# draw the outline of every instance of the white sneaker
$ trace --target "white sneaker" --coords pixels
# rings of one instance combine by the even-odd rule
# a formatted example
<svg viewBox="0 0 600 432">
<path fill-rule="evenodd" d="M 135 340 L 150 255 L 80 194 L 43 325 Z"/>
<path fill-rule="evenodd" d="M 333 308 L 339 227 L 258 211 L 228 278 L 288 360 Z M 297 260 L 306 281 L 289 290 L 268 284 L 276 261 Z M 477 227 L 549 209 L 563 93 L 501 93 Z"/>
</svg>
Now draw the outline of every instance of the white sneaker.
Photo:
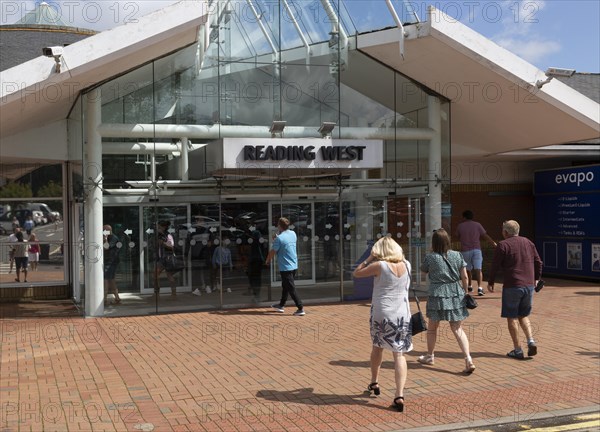
<svg viewBox="0 0 600 432">
<path fill-rule="evenodd" d="M 210 286 L 206 286 L 205 291 L 207 291 L 205 292 L 209 294 L 213 291 L 211 291 L 211 287 Z"/>
<path fill-rule="evenodd" d="M 227 288 L 227 293 L 231 293 L 232 292 L 231 288 Z"/>
<path fill-rule="evenodd" d="M 434 365 L 434 356 L 432 355 L 427 355 L 422 355 L 417 358 L 417 361 L 422 364 L 430 365 Z"/>
<path fill-rule="evenodd" d="M 197 296 L 201 296 L 201 293 L 199 289 L 197 288 L 191 292 L 193 293 L 192 294 Z"/>
<path fill-rule="evenodd" d="M 271 308 L 275 309 L 277 312 L 284 313 L 284 307 L 282 307 L 277 303 L 272 305 L 271 304 Z"/>
</svg>

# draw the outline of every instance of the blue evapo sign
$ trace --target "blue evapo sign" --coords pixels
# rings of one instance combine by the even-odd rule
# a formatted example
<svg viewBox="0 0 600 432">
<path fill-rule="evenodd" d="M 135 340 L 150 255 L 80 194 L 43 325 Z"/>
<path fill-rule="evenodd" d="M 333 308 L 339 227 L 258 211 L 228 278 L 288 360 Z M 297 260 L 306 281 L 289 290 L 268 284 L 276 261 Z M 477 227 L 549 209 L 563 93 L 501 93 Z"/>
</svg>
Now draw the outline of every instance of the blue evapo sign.
<svg viewBox="0 0 600 432">
<path fill-rule="evenodd" d="M 562 275 L 587 276 L 595 279 L 600 277 L 599 261 L 600 255 L 600 225 L 598 221 L 600 214 L 600 164 L 591 166 L 573 167 L 535 172 L 535 192 L 536 228 L 536 245 L 544 263 L 544 273 Z"/>
<path fill-rule="evenodd" d="M 535 173 L 534 190 L 534 194 L 558 193 L 565 192 L 570 193 L 596 191 L 600 191 L 600 165 L 593 165 L 595 166 L 573 167 L 551 170 L 539 171 Z"/>
</svg>

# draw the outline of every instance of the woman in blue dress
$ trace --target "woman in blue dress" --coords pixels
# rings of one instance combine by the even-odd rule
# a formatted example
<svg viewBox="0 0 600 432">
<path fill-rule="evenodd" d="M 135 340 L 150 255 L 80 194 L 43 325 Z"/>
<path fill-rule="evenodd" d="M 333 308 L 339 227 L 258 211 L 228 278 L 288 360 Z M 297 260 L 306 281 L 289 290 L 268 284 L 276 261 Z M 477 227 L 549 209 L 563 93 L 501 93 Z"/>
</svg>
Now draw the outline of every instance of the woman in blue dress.
<svg viewBox="0 0 600 432">
<path fill-rule="evenodd" d="M 374 277 L 370 322 L 370 330 L 372 342 L 371 363 L 371 382 L 367 389 L 377 395 L 381 394 L 378 382 L 384 349 L 393 352 L 394 357 L 396 390 L 393 406 L 402 413 L 404 406 L 404 391 L 407 375 L 407 367 L 404 353 L 412 350 L 412 337 L 410 327 L 410 319 L 411 315 L 408 296 L 410 281 L 411 267 L 409 262 L 405 260 L 402 249 L 398 243 L 389 236 L 385 236 L 375 243 L 368 258 L 357 266 L 353 273 L 355 278 Z"/>
<path fill-rule="evenodd" d="M 451 329 L 465 358 L 465 366 L 464 373 L 472 373 L 475 369 L 469 350 L 469 342 L 467 336 L 462 328 L 462 323 L 469 315 L 466 305 L 465 297 L 468 287 L 468 278 L 466 270 L 466 264 L 460 252 L 450 250 L 450 235 L 443 229 L 439 229 L 433 232 L 432 241 L 432 252 L 427 254 L 421 267 L 422 271 L 428 274 L 429 281 L 428 298 L 426 312 L 428 319 L 427 342 L 428 353 L 419 357 L 418 361 L 423 364 L 434 365 L 434 352 L 437 336 L 437 331 L 441 321 L 449 321 Z"/>
</svg>

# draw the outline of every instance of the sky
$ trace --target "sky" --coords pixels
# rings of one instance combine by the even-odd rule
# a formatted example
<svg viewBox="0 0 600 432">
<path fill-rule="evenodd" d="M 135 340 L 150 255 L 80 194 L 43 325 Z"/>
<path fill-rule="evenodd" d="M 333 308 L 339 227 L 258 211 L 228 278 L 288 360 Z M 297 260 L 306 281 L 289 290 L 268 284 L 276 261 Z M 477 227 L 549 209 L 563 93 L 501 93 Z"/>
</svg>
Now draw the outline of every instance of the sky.
<svg viewBox="0 0 600 432">
<path fill-rule="evenodd" d="M 549 67 L 569 68 L 581 72 L 600 73 L 600 0 L 511 0 L 489 1 L 407 1 L 421 20 L 425 21 L 427 5 L 432 5 L 457 20 L 543 70 Z M 144 1 L 126 0 L 66 0 L 62 1 L 48 1 L 60 14 L 62 19 L 69 25 L 96 30 L 105 30 L 132 21 L 146 14 L 169 5 L 176 1 L 148 0 Z M 12 24 L 32 9 L 40 2 L 17 0 L 0 0 L 0 24 Z M 365 16 L 369 16 L 369 10 L 378 12 L 371 14 L 371 24 L 380 19 L 388 26 L 390 19 L 386 9 L 378 9 L 374 6 L 378 0 L 346 0 L 350 11 L 360 9 Z M 316 3 L 320 0 L 302 0 Z M 395 0 L 396 7 L 403 2 Z M 291 4 L 300 0 L 287 0 Z"/>
</svg>

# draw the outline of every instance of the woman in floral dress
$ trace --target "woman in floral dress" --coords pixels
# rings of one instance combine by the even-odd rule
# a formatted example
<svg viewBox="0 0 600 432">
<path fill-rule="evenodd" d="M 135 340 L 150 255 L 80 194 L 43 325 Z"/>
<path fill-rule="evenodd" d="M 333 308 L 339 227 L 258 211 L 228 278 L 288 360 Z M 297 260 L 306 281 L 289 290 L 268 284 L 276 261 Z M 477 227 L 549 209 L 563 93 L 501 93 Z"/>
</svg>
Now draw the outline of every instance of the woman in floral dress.
<svg viewBox="0 0 600 432">
<path fill-rule="evenodd" d="M 404 388 L 407 376 L 407 367 L 404 353 L 412 350 L 412 338 L 410 328 L 410 319 L 411 315 L 408 297 L 411 267 L 409 262 L 405 260 L 402 249 L 398 243 L 390 237 L 386 236 L 377 241 L 373 246 L 370 256 L 354 270 L 353 276 L 357 278 L 368 277 L 374 277 L 374 281 L 371 310 L 370 329 L 372 342 L 371 363 L 371 382 L 367 389 L 377 395 L 381 394 L 378 382 L 384 349 L 393 352 L 394 357 L 396 390 L 393 406 L 402 412 L 404 407 Z"/>
</svg>

